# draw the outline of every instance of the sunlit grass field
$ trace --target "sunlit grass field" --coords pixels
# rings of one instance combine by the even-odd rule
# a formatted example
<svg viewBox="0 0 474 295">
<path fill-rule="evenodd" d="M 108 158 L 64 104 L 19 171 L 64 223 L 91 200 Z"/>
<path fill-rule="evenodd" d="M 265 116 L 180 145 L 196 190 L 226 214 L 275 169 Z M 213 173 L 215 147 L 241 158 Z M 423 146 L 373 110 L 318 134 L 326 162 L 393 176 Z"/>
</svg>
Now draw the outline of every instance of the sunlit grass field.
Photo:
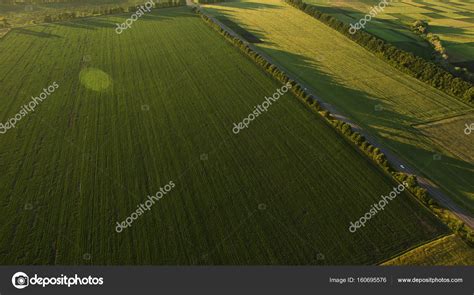
<svg viewBox="0 0 474 295">
<path fill-rule="evenodd" d="M 388 147 L 439 185 L 448 194 L 461 205 L 474 213 L 474 163 L 468 158 L 459 157 L 458 153 L 453 153 L 459 140 L 464 138 L 463 128 L 456 125 L 446 129 L 443 135 L 445 142 L 441 145 L 417 126 L 449 117 L 462 116 L 473 108 L 444 93 L 400 72 L 341 34 L 302 12 L 278 0 L 260 0 L 258 1 L 237 1 L 214 5 L 206 5 L 206 10 L 215 15 L 224 15 L 256 35 L 263 43 L 254 44 L 287 70 L 314 89 L 315 93 L 354 120 L 368 132 L 378 137 L 384 146 Z M 468 153 L 472 155 L 472 149 Z"/>
<path fill-rule="evenodd" d="M 19 0 L 17 4 L 5 4 L 0 2 L 0 20 L 7 18 L 8 22 L 13 26 L 20 26 L 29 25 L 35 23 L 43 22 L 45 15 L 54 15 L 66 12 L 76 12 L 79 16 L 83 13 L 90 12 L 103 8 L 112 8 L 120 6 L 128 7 L 142 4 L 147 1 L 135 0 L 81 0 L 79 1 L 71 1 L 64 3 L 57 3 L 53 2 L 47 3 L 33 3 L 37 1 L 30 1 L 31 3 L 21 3 Z M 155 3 L 163 2 L 165 0 L 154 0 Z"/>
<path fill-rule="evenodd" d="M 416 248 L 400 256 L 383 263 L 383 265 L 416 265 L 421 266 L 440 265 L 463 265 L 470 266 L 474 265 L 474 250 L 466 244 L 459 236 L 453 235 L 448 236 L 444 237 Z"/>
<path fill-rule="evenodd" d="M 391 191 L 395 184 L 318 117 L 288 93 L 238 135 L 232 133 L 233 123 L 240 121 L 281 86 L 185 7 L 159 10 L 142 18 L 120 35 L 115 34 L 115 23 L 123 22 L 126 17 L 103 17 L 14 30 L 0 41 L 0 123 L 8 120 L 26 103 L 55 80 L 60 87 L 12 130 L 0 135 L 0 211 L 0 264 L 148 264 L 171 265 L 197 264 L 375 264 L 446 233 L 446 228 L 410 196 L 402 194 L 354 235 L 348 231 L 349 223 L 361 217 L 380 196 Z M 137 206 L 171 180 L 177 186 L 121 234 L 115 233 L 116 223 L 127 218 Z"/>
<path fill-rule="evenodd" d="M 367 26 L 368 31 L 392 43 L 401 48 L 430 59 L 431 51 L 429 46 L 415 34 L 411 32 L 410 27 L 415 20 L 423 20 L 428 21 L 430 31 L 440 37 L 447 50 L 450 62 L 461 67 L 467 67 L 474 72 L 474 1 L 452 0 L 447 1 L 437 0 L 388 0 L 389 5 L 372 20 Z M 347 23 L 354 23 L 370 11 L 372 7 L 379 4 L 381 0 L 308 0 L 305 2 L 317 5 L 324 11 Z"/>
</svg>

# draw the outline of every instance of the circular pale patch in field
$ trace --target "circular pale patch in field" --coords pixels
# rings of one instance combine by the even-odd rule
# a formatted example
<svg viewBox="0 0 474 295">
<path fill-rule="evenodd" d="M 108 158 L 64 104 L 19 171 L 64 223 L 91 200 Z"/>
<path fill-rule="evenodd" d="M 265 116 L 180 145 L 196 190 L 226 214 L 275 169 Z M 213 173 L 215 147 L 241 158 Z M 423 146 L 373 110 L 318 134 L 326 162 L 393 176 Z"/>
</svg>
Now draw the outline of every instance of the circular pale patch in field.
<svg viewBox="0 0 474 295">
<path fill-rule="evenodd" d="M 95 68 L 86 68 L 81 71 L 79 75 L 80 81 L 82 85 L 91 90 L 100 92 L 105 90 L 112 85 L 112 80 L 110 76 L 102 70 Z"/>
</svg>

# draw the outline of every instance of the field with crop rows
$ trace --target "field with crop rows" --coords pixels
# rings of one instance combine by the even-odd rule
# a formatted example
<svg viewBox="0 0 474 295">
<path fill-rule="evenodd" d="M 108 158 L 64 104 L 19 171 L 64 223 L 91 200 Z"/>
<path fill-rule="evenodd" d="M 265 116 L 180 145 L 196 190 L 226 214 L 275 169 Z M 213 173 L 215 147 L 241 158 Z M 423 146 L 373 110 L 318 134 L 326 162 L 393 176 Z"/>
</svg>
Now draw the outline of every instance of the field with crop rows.
<svg viewBox="0 0 474 295">
<path fill-rule="evenodd" d="M 463 241 L 456 235 L 450 235 L 445 237 L 444 237 L 416 248 L 400 256 L 383 263 L 383 265 L 416 265 L 420 266 L 435 265 L 474 265 L 474 251 Z"/>
<path fill-rule="evenodd" d="M 141 19 L 120 35 L 115 34 L 115 24 L 125 20 L 125 16 L 103 17 L 15 29 L 0 41 L 0 122 L 4 122 L 55 80 L 59 88 L 7 133 L 1 135 L 0 160 L 2 171 L 0 178 L 0 264 L 307 264 L 374 264 L 446 233 L 446 228 L 410 196 L 404 193 L 355 234 L 348 232 L 349 223 L 361 217 L 380 196 L 391 191 L 395 184 L 329 126 L 288 93 L 238 135 L 232 133 L 233 123 L 240 121 L 281 86 L 261 70 L 187 8 L 158 9 Z M 136 208 L 171 180 L 177 186 L 119 235 L 115 230 L 116 223 L 125 220 Z"/>
<path fill-rule="evenodd" d="M 391 150 L 438 184 L 448 194 L 456 201 L 470 211 L 474 213 L 474 162 L 451 152 L 459 139 L 464 137 L 463 126 L 453 125 L 442 134 L 445 141 L 442 146 L 416 126 L 446 118 L 464 115 L 471 107 L 442 92 L 400 72 L 341 34 L 306 14 L 278 0 L 228 2 L 218 5 L 206 5 L 206 10 L 215 15 L 227 17 L 258 37 L 263 43 L 254 44 L 308 86 L 324 101 L 329 102 L 362 127 L 369 134 L 376 135 L 383 145 Z"/>
<path fill-rule="evenodd" d="M 452 0 L 448 1 L 436 0 L 393 0 L 387 2 L 390 4 L 367 25 L 367 30 L 375 35 L 392 43 L 401 48 L 426 58 L 430 58 L 430 46 L 411 31 L 410 26 L 415 20 L 424 20 L 429 22 L 429 31 L 439 36 L 447 50 L 450 62 L 457 66 L 466 67 L 474 72 L 474 1 Z M 379 4 L 381 0 L 307 0 L 307 2 L 318 6 L 324 11 L 348 23 L 355 23 L 371 10 L 374 6 Z"/>
<path fill-rule="evenodd" d="M 80 17 L 90 16 L 100 14 L 100 11 L 113 8 L 122 7 L 127 8 L 139 5 L 143 5 L 146 1 L 136 0 L 91 0 L 69 1 L 65 1 L 66 3 L 59 1 L 55 2 L 43 3 L 40 1 L 31 1 L 31 3 L 26 2 L 22 3 L 19 1 L 14 5 L 2 3 L 2 0 L 0 0 L 0 38 L 2 35 L 2 29 L 3 19 L 6 19 L 9 25 L 14 27 L 43 23 L 46 15 L 54 16 L 63 13 L 70 13 L 75 12 L 79 18 Z M 168 0 L 154 0 L 155 3 L 161 3 Z"/>
<path fill-rule="evenodd" d="M 474 122 L 474 112 L 470 112 L 466 114 L 429 123 L 417 126 L 423 134 L 429 137 L 438 144 L 448 150 L 459 158 L 474 162 L 474 136 L 469 136 L 472 132 L 469 122 Z M 456 137 L 449 136 L 453 130 L 463 130 L 463 132 L 455 132 Z"/>
</svg>

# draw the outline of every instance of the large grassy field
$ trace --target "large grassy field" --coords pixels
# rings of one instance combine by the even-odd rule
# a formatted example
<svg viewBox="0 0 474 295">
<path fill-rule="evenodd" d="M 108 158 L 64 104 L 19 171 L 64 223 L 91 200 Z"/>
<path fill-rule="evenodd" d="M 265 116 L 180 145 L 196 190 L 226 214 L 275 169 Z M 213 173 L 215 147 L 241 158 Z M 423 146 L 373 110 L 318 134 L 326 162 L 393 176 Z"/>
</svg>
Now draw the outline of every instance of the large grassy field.
<svg viewBox="0 0 474 295">
<path fill-rule="evenodd" d="M 456 137 L 451 136 L 452 130 L 465 130 L 467 133 L 466 123 L 469 127 L 469 122 L 474 122 L 474 112 L 470 112 L 464 115 L 444 119 L 437 121 L 419 125 L 417 128 L 426 136 L 430 137 L 434 142 L 448 150 L 459 158 L 464 159 L 467 161 L 474 162 L 474 154 L 473 150 L 474 144 L 474 136 L 470 136 L 462 132 L 455 132 Z"/>
<path fill-rule="evenodd" d="M 83 0 L 63 1 L 44 3 L 38 3 L 41 1 L 33 1 L 33 3 L 22 3 L 18 1 L 14 4 L 5 4 L 6 1 L 0 0 L 0 39 L 7 34 L 10 29 L 45 23 L 46 16 L 51 17 L 55 21 L 59 20 L 58 16 L 62 14 L 70 14 L 75 13 L 77 18 L 81 18 L 109 14 L 108 10 L 122 8 L 130 14 L 134 11 L 139 4 L 143 6 L 146 0 Z M 153 0 L 154 3 L 160 5 L 164 2 L 168 2 L 168 0 Z M 4 21 L 5 19 L 8 25 L 5 28 Z M 179 3 L 173 0 L 170 2 Z"/>
<path fill-rule="evenodd" d="M 7 264 L 252 264 L 375 264 L 447 232 L 445 227 L 409 195 L 402 194 L 355 234 L 348 231 L 349 222 L 357 220 L 384 194 L 388 194 L 395 184 L 324 122 L 288 93 L 237 136 L 232 133 L 233 123 L 240 121 L 280 86 L 185 7 L 158 10 L 136 22 L 130 29 L 117 36 L 114 23 L 124 21 L 125 17 L 104 17 L 14 30 L 0 41 L 0 122 L 4 122 L 55 80 L 60 87 L 32 113 L 20 121 L 15 128 L 0 136 L 0 188 L 0 264 Z M 177 186 L 121 234 L 115 232 L 116 222 L 127 218 L 148 197 L 170 181 Z"/>
<path fill-rule="evenodd" d="M 452 0 L 447 1 L 437 0 L 391 0 L 389 5 L 366 26 L 368 31 L 404 49 L 429 59 L 431 50 L 429 46 L 415 34 L 411 32 L 410 27 L 415 20 L 426 20 L 429 24 L 429 31 L 439 36 L 447 50 L 450 62 L 461 67 L 466 67 L 474 71 L 474 1 Z M 381 0 L 307 0 L 307 2 L 320 6 L 320 9 L 348 23 L 355 23 L 372 9 L 372 7 L 379 4 Z"/>
<path fill-rule="evenodd" d="M 449 235 L 416 248 L 386 262 L 382 265 L 417 265 L 421 266 L 436 265 L 466 265 L 470 266 L 474 265 L 474 251 L 466 243 L 462 241 L 460 237 L 455 235 Z"/>
<path fill-rule="evenodd" d="M 102 9 L 107 9 L 120 7 L 127 8 L 138 5 L 142 5 L 148 0 L 83 0 L 43 3 L 37 3 L 40 1 L 33 1 L 34 3 L 29 4 L 25 3 L 7 4 L 4 3 L 0 0 L 0 21 L 6 18 L 9 24 L 13 27 L 23 26 L 38 23 L 43 23 L 46 15 L 54 16 L 63 13 L 68 13 L 75 12 L 78 17 L 87 16 L 97 13 Z M 168 0 L 154 0 L 155 3 L 161 3 Z M 2 36 L 2 32 L 0 30 L 0 37 Z"/>
<path fill-rule="evenodd" d="M 313 88 L 316 94 L 356 121 L 365 131 L 377 136 L 381 143 L 390 149 L 438 184 L 448 194 L 461 205 L 474 213 L 474 163 L 471 159 L 474 151 L 466 149 L 471 158 L 461 157 L 456 153 L 458 142 L 466 138 L 463 132 L 464 127 L 457 124 L 450 124 L 451 128 L 446 128 L 443 135 L 444 143 L 440 144 L 426 132 L 425 124 L 450 117 L 460 116 L 472 110 L 471 107 L 393 68 L 383 61 L 341 34 L 302 12 L 278 0 L 261 0 L 229 2 L 218 5 L 207 5 L 206 10 L 213 14 L 229 18 L 257 36 L 263 42 L 255 45 L 302 81 Z"/>
</svg>

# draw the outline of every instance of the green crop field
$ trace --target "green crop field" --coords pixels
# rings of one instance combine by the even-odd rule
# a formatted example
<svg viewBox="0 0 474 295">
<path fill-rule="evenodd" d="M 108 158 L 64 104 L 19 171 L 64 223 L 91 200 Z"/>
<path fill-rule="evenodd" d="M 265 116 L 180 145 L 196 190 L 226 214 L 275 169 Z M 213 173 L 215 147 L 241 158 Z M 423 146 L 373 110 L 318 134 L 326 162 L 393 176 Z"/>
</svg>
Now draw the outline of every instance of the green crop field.
<svg viewBox="0 0 474 295">
<path fill-rule="evenodd" d="M 474 122 L 474 112 L 471 112 L 464 115 L 458 116 L 424 124 L 417 126 L 417 127 L 424 135 L 429 137 L 439 145 L 442 146 L 451 153 L 459 158 L 472 162 L 474 162 L 474 137 L 466 135 L 464 131 L 469 132 L 466 128 L 466 124 L 470 125 L 469 122 Z M 463 132 L 455 132 L 456 137 L 450 136 L 451 130 L 456 130 L 458 131 L 463 130 Z"/>
<path fill-rule="evenodd" d="M 187 8 L 158 9 L 140 19 L 129 29 L 117 36 L 114 24 L 125 21 L 125 16 L 100 17 L 12 30 L 0 43 L 0 122 L 5 122 L 44 88 L 56 81 L 59 88 L 6 134 L 1 134 L 0 161 L 2 172 L 0 179 L 0 264 L 149 264 L 172 265 L 195 264 L 375 264 L 447 233 L 447 228 L 404 192 L 355 234 L 348 231 L 349 223 L 361 217 L 380 196 L 391 191 L 395 184 L 321 119 L 288 93 L 236 136 L 232 131 L 233 123 L 240 121 L 281 86 L 268 76 Z M 140 204 L 171 180 L 177 186 L 121 233 L 115 233 L 116 223 L 125 220 Z"/>
<path fill-rule="evenodd" d="M 449 235 L 416 248 L 386 262 L 382 265 L 416 265 L 420 266 L 435 265 L 474 265 L 474 252 L 471 247 L 470 247 L 456 235 Z"/>
<path fill-rule="evenodd" d="M 278 0 L 228 2 L 218 5 L 206 5 L 205 10 L 213 14 L 227 17 L 258 37 L 263 43 L 254 44 L 288 71 L 313 88 L 316 95 L 333 105 L 358 124 L 367 132 L 378 137 L 380 142 L 431 179 L 462 206 L 474 213 L 474 162 L 468 158 L 459 157 L 459 153 L 455 153 L 457 142 L 465 137 L 462 126 L 450 124 L 443 134 L 444 143 L 440 144 L 423 131 L 424 124 L 450 117 L 462 116 L 473 108 L 391 67 L 385 62 L 339 33 L 308 15 Z M 472 155 L 472 149 L 465 151 Z"/>
<path fill-rule="evenodd" d="M 77 0 L 60 2 L 62 1 L 41 3 L 41 1 L 31 1 L 31 3 L 17 1 L 16 5 L 6 4 L 0 0 L 0 38 L 2 35 L 2 27 L 1 25 L 4 18 L 6 19 L 10 26 L 15 27 L 41 23 L 43 23 L 46 15 L 57 15 L 63 13 L 68 13 L 75 12 L 78 17 L 90 16 L 95 14 L 99 14 L 101 10 L 122 7 L 126 8 L 138 5 L 142 5 L 147 1 L 135 0 Z M 154 0 L 155 3 L 161 3 L 165 0 Z"/>
<path fill-rule="evenodd" d="M 8 33 L 11 28 L 26 27 L 39 24 L 70 20 L 77 18 L 81 18 L 112 14 L 118 14 L 118 12 L 124 12 L 130 15 L 136 11 L 138 6 L 142 6 L 147 1 L 135 0 L 80 0 L 48 2 L 48 0 L 28 1 L 12 1 L 16 3 L 5 4 L 11 0 L 0 0 L 0 39 Z M 179 1 L 171 0 L 153 0 L 156 6 L 178 6 Z"/>
<path fill-rule="evenodd" d="M 439 36 L 447 50 L 450 62 L 455 65 L 467 68 L 474 72 L 474 1 L 452 0 L 447 1 L 437 0 L 388 0 L 389 5 L 370 22 L 366 27 L 369 32 L 396 45 L 401 48 L 429 59 L 431 50 L 428 44 L 410 30 L 411 24 L 417 20 L 426 20 L 429 24 L 429 31 Z M 355 23 L 372 9 L 376 5 L 380 4 L 380 0 L 308 0 L 306 2 L 319 6 L 321 10 L 334 16 L 347 23 Z"/>
</svg>

